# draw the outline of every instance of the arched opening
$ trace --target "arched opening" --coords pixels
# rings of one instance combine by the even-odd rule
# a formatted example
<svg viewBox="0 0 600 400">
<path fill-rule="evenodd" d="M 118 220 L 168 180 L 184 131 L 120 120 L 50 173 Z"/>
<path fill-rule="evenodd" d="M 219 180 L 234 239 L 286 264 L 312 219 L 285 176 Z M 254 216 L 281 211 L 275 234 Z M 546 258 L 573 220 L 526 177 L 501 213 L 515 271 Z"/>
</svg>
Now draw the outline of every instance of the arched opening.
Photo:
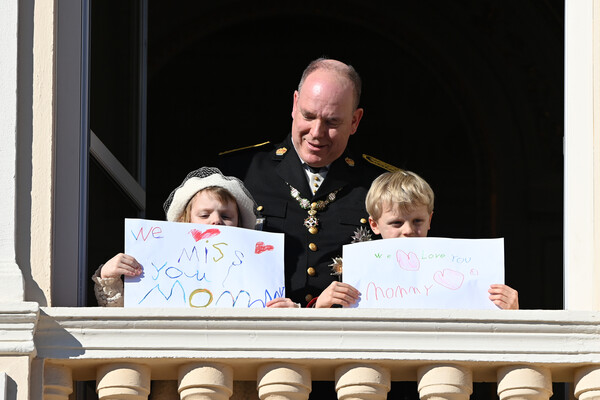
<svg viewBox="0 0 600 400">
<path fill-rule="evenodd" d="M 167 3 L 152 3 L 149 8 L 147 218 L 163 219 L 162 203 L 187 172 L 202 165 L 215 165 L 218 152 L 266 141 L 278 142 L 289 132 L 292 94 L 306 63 L 322 54 L 354 64 L 364 81 L 362 104 L 366 111 L 358 133 L 350 140 L 357 153 L 368 153 L 391 164 L 417 172 L 430 182 L 437 196 L 431 235 L 464 238 L 505 237 L 506 282 L 519 290 L 522 308 L 562 308 L 562 260 L 563 2 L 443 2 L 432 9 L 425 5 L 346 2 L 342 10 L 336 5 L 317 2 L 290 4 L 268 1 L 251 3 L 232 1 L 225 4 L 197 2 L 178 7 Z"/>
</svg>

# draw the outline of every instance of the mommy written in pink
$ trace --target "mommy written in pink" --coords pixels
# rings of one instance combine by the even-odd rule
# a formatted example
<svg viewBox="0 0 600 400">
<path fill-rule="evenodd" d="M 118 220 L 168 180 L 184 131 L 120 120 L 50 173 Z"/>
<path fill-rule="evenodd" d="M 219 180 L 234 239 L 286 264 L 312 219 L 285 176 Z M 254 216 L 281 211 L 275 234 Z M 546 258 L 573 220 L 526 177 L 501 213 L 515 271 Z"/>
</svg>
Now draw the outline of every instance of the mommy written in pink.
<svg viewBox="0 0 600 400">
<path fill-rule="evenodd" d="M 429 296 L 429 290 L 435 285 L 424 285 L 422 290 L 418 287 L 413 287 L 413 286 L 406 288 L 399 285 L 395 287 L 388 287 L 386 288 L 378 286 L 373 282 L 371 282 L 367 285 L 366 294 L 366 300 L 374 300 L 398 298 L 403 298 L 406 296 L 422 295 Z"/>
</svg>

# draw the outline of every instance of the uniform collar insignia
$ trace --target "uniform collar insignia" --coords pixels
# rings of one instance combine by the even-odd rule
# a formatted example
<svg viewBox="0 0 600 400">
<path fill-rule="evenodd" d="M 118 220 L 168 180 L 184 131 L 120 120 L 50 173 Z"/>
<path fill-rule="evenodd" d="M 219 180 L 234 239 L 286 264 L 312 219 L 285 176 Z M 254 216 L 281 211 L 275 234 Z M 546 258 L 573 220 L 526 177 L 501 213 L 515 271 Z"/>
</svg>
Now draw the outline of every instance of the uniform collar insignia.
<svg viewBox="0 0 600 400">
<path fill-rule="evenodd" d="M 281 147 L 276 150 L 276 155 L 278 156 L 282 156 L 288 151 L 286 147 Z"/>
<path fill-rule="evenodd" d="M 346 157 L 345 160 L 346 164 L 351 167 L 354 167 L 355 163 L 354 160 L 348 157 Z"/>
</svg>

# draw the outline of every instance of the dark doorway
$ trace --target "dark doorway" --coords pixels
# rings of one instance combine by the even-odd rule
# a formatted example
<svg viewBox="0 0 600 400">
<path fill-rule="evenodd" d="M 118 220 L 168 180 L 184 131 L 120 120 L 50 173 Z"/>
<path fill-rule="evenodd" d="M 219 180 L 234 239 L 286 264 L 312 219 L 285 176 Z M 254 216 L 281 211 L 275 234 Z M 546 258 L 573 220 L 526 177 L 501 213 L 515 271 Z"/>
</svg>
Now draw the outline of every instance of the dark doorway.
<svg viewBox="0 0 600 400">
<path fill-rule="evenodd" d="M 350 141 L 357 152 L 370 154 L 388 163 L 417 172 L 430 182 L 437 196 L 431 236 L 474 238 L 505 237 L 506 282 L 519 291 L 521 308 L 562 309 L 563 131 L 563 67 L 564 1 L 488 1 L 474 0 L 437 2 L 279 2 L 275 1 L 179 2 L 149 2 L 148 65 L 148 90 L 147 219 L 163 219 L 162 202 L 189 171 L 203 165 L 215 165 L 218 152 L 267 141 L 280 142 L 290 130 L 292 95 L 305 65 L 317 56 L 331 56 L 356 66 L 364 81 L 362 104 L 366 111 L 358 132 Z"/>
</svg>

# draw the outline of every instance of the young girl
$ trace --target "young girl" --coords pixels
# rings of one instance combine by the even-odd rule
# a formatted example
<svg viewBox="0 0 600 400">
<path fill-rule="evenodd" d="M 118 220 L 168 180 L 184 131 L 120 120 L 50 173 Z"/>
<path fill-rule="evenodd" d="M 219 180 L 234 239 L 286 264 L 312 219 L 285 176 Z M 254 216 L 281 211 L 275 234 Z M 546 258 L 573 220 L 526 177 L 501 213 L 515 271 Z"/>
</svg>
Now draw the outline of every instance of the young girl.
<svg viewBox="0 0 600 400">
<path fill-rule="evenodd" d="M 236 226 L 254 230 L 256 222 L 255 210 L 256 203 L 241 181 L 234 177 L 224 176 L 219 169 L 210 167 L 203 167 L 189 173 L 180 186 L 173 190 L 164 204 L 165 213 L 168 221 L 175 222 L 187 222 L 214 225 Z M 119 253 L 98 268 L 92 279 L 95 283 L 95 293 L 99 306 L 123 306 L 123 282 L 120 276 L 139 276 L 142 272 L 142 267 L 135 258 L 127 254 Z M 284 302 L 288 299 L 279 299 Z"/>
</svg>

